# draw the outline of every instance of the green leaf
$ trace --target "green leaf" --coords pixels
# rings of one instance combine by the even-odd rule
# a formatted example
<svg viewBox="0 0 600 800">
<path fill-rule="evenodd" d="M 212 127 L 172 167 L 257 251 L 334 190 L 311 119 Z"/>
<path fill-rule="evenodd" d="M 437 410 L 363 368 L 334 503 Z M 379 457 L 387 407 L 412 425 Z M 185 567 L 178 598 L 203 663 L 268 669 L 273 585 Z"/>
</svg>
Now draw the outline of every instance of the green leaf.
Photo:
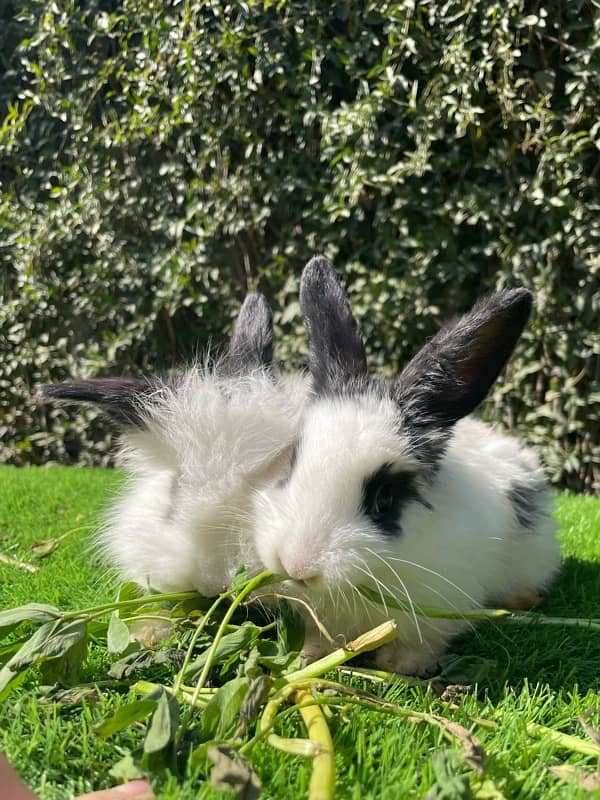
<svg viewBox="0 0 600 800">
<path fill-rule="evenodd" d="M 180 665 L 179 659 L 181 651 L 166 649 L 157 651 L 145 650 L 137 651 L 133 651 L 111 665 L 109 669 L 109 673 L 110 677 L 120 680 L 126 679 L 136 674 L 154 667 L 162 667 L 169 664 Z"/>
<path fill-rule="evenodd" d="M 207 611 L 213 603 L 213 598 L 206 598 L 199 594 L 194 598 L 190 598 L 186 600 L 180 601 L 171 608 L 170 615 L 174 618 L 186 618 L 191 615 L 195 611 Z"/>
<path fill-rule="evenodd" d="M 59 538 L 53 538 L 55 539 L 42 540 L 34 542 L 30 545 L 29 549 L 35 558 L 42 559 L 46 557 L 56 550 L 60 543 L 61 539 Z"/>
<path fill-rule="evenodd" d="M 13 690 L 23 683 L 27 676 L 27 672 L 26 670 L 16 673 L 10 671 L 3 668 L 0 672 L 0 702 L 6 698 L 10 693 Z"/>
<path fill-rule="evenodd" d="M 250 578 L 246 569 L 243 565 L 237 571 L 231 583 L 231 589 L 237 593 L 243 589 L 248 582 Z"/>
<path fill-rule="evenodd" d="M 259 663 L 259 659 L 261 655 L 258 646 L 255 645 L 249 652 L 244 663 L 244 674 L 252 679 L 258 677 L 263 674 L 263 670 Z M 259 644 L 261 641 L 259 638 Z"/>
<path fill-rule="evenodd" d="M 189 768 L 198 769 L 206 770 L 208 758 L 208 752 L 210 748 L 226 744 L 226 742 L 210 739 L 202 743 L 194 748 L 189 759 Z"/>
<path fill-rule="evenodd" d="M 0 700 L 4 698 L 14 684 L 14 680 L 17 675 L 25 671 L 34 664 L 46 659 L 63 656 L 73 647 L 85 638 L 87 629 L 85 621 L 74 619 L 63 624 L 58 620 L 45 623 L 37 629 L 30 639 L 25 642 L 0 671 Z"/>
<path fill-rule="evenodd" d="M 69 649 L 80 642 L 86 636 L 87 626 L 85 620 L 75 619 L 64 623 L 59 622 L 45 623 L 19 651 L 6 666 L 19 669 L 29 666 L 41 659 L 54 658 L 64 655 Z"/>
<path fill-rule="evenodd" d="M 110 619 L 107 635 L 107 648 L 110 653 L 119 654 L 124 652 L 128 647 L 130 640 L 130 632 L 128 626 L 121 620 L 116 612 L 113 612 Z"/>
<path fill-rule="evenodd" d="M 133 701 L 124 706 L 120 707 L 113 716 L 103 721 L 94 727 L 94 732 L 102 738 L 106 738 L 124 729 L 137 722 L 144 721 L 155 709 L 157 705 L 157 699 L 142 699 Z"/>
<path fill-rule="evenodd" d="M 248 691 L 250 682 L 247 677 L 231 679 L 216 692 L 202 712 L 201 727 L 201 734 L 202 740 L 224 738 L 226 733 L 238 722 L 242 703 Z"/>
<path fill-rule="evenodd" d="M 20 648 L 27 640 L 26 638 L 0 646 L 0 664 L 3 664 L 10 660 L 10 659 Z"/>
<path fill-rule="evenodd" d="M 47 622 L 51 620 L 61 618 L 61 611 L 54 606 L 42 604 L 32 603 L 26 605 L 0 612 L 0 631 L 6 633 L 12 630 L 18 625 L 24 622 Z"/>
<path fill-rule="evenodd" d="M 121 602 L 138 599 L 143 596 L 143 592 L 137 583 L 130 581 L 121 584 L 118 591 L 117 598 L 117 602 Z"/>
<path fill-rule="evenodd" d="M 61 656 L 43 661 L 41 665 L 42 680 L 47 684 L 58 683 L 68 686 L 76 684 L 79 678 L 80 668 L 87 655 L 87 627 L 83 622 L 84 626 L 84 634 L 80 640 L 74 642 Z"/>
<path fill-rule="evenodd" d="M 276 641 L 268 640 L 259 640 L 257 644 L 258 654 L 255 658 L 257 665 L 264 668 L 269 672 L 275 674 L 280 674 L 282 671 L 292 667 L 295 662 L 300 662 L 300 651 L 287 651 L 280 640 Z"/>
<path fill-rule="evenodd" d="M 257 662 L 270 672 L 278 675 L 285 671 L 291 671 L 300 667 L 302 663 L 302 657 L 300 652 L 293 652 L 282 655 L 270 657 L 260 657 Z"/>
<path fill-rule="evenodd" d="M 251 682 L 241 705 L 239 715 L 239 722 L 235 734 L 235 738 L 242 736 L 248 725 L 256 719 L 267 699 L 273 683 L 272 678 L 267 675 L 260 675 Z"/>
<path fill-rule="evenodd" d="M 300 651 L 304 645 L 305 633 L 305 628 L 304 623 L 299 613 L 292 606 L 288 601 L 281 601 L 278 608 L 278 634 L 283 646 L 286 651 Z"/>
<path fill-rule="evenodd" d="M 170 695 L 164 691 L 159 699 L 144 741 L 144 753 L 155 753 L 165 748 L 175 737 L 179 716 L 179 709 L 177 701 Z"/>
<path fill-rule="evenodd" d="M 114 778 L 125 783 L 137 779 L 145 777 L 145 773 L 134 760 L 131 754 L 127 754 L 124 758 L 114 764 L 114 765 L 109 771 L 109 775 Z"/>
<path fill-rule="evenodd" d="M 212 664 L 216 664 L 228 658 L 233 655 L 242 653 L 246 650 L 252 639 L 258 636 L 259 631 L 258 627 L 251 623 L 245 623 L 234 631 L 224 635 L 218 644 L 212 657 Z M 189 665 L 185 671 L 184 676 L 187 681 L 193 678 L 204 666 L 208 658 L 210 648 L 207 648 L 200 656 Z"/>
</svg>

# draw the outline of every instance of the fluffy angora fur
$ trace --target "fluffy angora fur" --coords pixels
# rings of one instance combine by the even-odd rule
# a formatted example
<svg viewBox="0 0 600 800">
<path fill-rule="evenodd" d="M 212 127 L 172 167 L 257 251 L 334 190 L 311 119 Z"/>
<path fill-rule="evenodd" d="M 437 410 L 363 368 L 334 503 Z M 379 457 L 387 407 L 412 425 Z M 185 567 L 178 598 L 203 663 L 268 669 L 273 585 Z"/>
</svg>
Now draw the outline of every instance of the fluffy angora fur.
<svg viewBox="0 0 600 800">
<path fill-rule="evenodd" d="M 267 372 L 257 370 L 246 376 L 222 377 L 210 371 L 191 369 L 173 384 L 165 385 L 149 397 L 143 410 L 143 427 L 127 431 L 122 437 L 121 457 L 129 475 L 128 488 L 111 513 L 100 539 L 109 561 L 116 565 L 124 578 L 164 591 L 193 588 L 210 597 L 225 589 L 242 563 L 251 569 L 256 564 L 250 520 L 252 492 L 271 485 L 284 472 L 297 433 L 305 383 L 302 379 L 289 378 L 276 380 Z"/>
<path fill-rule="evenodd" d="M 199 364 L 168 378 L 83 380 L 39 387 L 38 399 L 93 403 L 101 405 L 118 420 L 122 429 L 119 457 L 127 472 L 127 484 L 100 532 L 97 540 L 109 563 L 117 567 L 122 578 L 160 591 L 196 589 L 209 597 L 225 589 L 242 563 L 251 569 L 257 565 L 250 519 L 252 494 L 285 475 L 298 430 L 308 383 L 303 376 L 277 377 L 270 368 L 273 342 L 271 310 L 262 295 L 250 295 L 245 299 L 226 353 L 211 366 Z"/>
</svg>

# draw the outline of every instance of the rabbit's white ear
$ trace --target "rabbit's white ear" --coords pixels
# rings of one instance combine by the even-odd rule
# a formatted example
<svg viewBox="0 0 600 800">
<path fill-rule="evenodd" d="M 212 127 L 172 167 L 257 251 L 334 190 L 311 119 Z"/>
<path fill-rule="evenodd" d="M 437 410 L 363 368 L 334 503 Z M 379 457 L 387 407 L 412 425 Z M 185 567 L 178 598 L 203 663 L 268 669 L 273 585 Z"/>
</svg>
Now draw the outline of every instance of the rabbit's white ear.
<svg viewBox="0 0 600 800">
<path fill-rule="evenodd" d="M 37 387 L 34 395 L 36 402 L 43 403 L 57 401 L 72 403 L 90 403 L 99 405 L 121 422 L 128 424 L 139 425 L 142 419 L 145 402 L 155 389 L 150 380 L 127 378 L 108 378 L 104 379 L 71 380 L 61 383 L 44 385 Z"/>
<path fill-rule="evenodd" d="M 224 367 L 227 372 L 242 374 L 248 373 L 256 369 L 269 366 L 273 356 L 273 324 L 272 311 L 265 297 L 261 294 L 252 293 L 247 295 L 237 318 L 226 355 L 224 361 Z"/>
<path fill-rule="evenodd" d="M 323 256 L 316 256 L 309 261 L 303 271 L 300 287 L 300 302 L 310 340 L 310 367 L 314 389 L 319 393 L 325 392 L 350 379 L 367 374 L 367 363 L 365 349 L 358 330 L 358 326 L 332 264 Z"/>
<path fill-rule="evenodd" d="M 470 312 L 444 326 L 405 367 L 397 379 L 395 386 L 396 399 L 415 425 L 426 427 L 433 425 L 448 427 L 471 412 L 482 402 L 508 360 L 530 315 L 533 295 L 527 289 L 518 288 L 499 292 L 479 300 Z"/>
</svg>

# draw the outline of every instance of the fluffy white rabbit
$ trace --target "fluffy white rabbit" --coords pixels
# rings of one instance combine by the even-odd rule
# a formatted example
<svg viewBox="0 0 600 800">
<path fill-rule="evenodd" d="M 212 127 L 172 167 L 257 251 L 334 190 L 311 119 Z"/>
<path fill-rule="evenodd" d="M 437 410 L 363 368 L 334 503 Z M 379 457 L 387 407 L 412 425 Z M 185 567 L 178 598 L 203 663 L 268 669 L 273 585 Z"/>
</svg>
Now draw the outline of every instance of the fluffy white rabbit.
<svg viewBox="0 0 600 800">
<path fill-rule="evenodd" d="M 481 403 L 507 361 L 530 314 L 532 295 L 523 288 L 502 291 L 480 300 L 470 312 L 444 326 L 392 381 L 369 377 L 363 344 L 346 298 L 330 262 L 318 256 L 307 264 L 301 280 L 300 301 L 308 328 L 314 397 L 306 406 L 299 439 L 287 479 L 279 485 L 259 489 L 255 496 L 256 551 L 266 567 L 285 576 L 285 592 L 308 600 L 331 633 L 349 639 L 391 615 L 397 617 L 399 636 L 377 652 L 380 667 L 404 673 L 422 672 L 433 666 L 451 636 L 466 628 L 466 622 L 428 619 L 415 614 L 421 605 L 462 612 L 484 604 L 530 605 L 556 572 L 560 560 L 551 500 L 536 454 L 509 437 L 468 415 Z M 369 601 L 358 591 L 359 584 L 394 597 L 409 610 L 405 614 Z M 310 628 L 304 652 L 314 658 L 331 646 Z"/>
<path fill-rule="evenodd" d="M 38 399 L 99 403 L 116 417 L 122 426 L 119 459 L 129 474 L 124 491 L 109 513 L 97 540 L 109 563 L 117 567 L 122 578 L 161 591 L 197 590 L 210 597 L 226 588 L 241 564 L 255 570 L 257 562 L 250 525 L 251 498 L 254 490 L 267 487 L 286 473 L 308 387 L 304 376 L 274 376 L 271 367 L 273 337 L 271 309 L 263 296 L 251 294 L 245 299 L 226 354 L 213 365 L 198 364 L 167 378 L 82 380 L 40 387 Z"/>
</svg>

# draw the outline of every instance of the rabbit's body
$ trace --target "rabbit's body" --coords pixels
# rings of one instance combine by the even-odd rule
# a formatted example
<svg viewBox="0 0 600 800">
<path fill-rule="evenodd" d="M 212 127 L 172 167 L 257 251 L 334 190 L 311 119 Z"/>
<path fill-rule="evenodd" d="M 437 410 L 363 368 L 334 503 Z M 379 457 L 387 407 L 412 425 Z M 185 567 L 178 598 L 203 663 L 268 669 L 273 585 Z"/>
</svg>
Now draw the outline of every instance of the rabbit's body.
<svg viewBox="0 0 600 800">
<path fill-rule="evenodd" d="M 273 483 L 286 474 L 308 388 L 308 380 L 304 375 L 276 376 L 271 369 L 273 336 L 271 310 L 263 296 L 250 294 L 244 301 L 226 353 L 213 363 L 199 364 L 166 379 L 97 379 L 74 381 L 40 387 L 38 397 L 43 401 L 94 402 L 107 410 L 122 423 L 119 458 L 128 475 L 123 492 L 108 514 L 97 541 L 109 564 L 116 567 L 122 579 L 135 581 L 143 587 L 166 591 L 198 590 L 209 597 L 227 588 L 239 567 L 258 568 L 250 517 L 252 493 Z"/>
<path fill-rule="evenodd" d="M 249 517 L 252 493 L 274 482 L 285 470 L 297 434 L 307 383 L 301 375 L 276 378 L 262 369 L 243 376 L 226 377 L 200 367 L 187 370 L 179 379 L 154 391 L 142 413 L 144 425 L 122 434 L 120 458 L 129 476 L 122 498 L 112 509 L 98 540 L 109 562 L 115 565 L 123 578 L 164 592 L 194 589 L 210 597 L 224 590 L 242 564 L 251 569 L 256 563 Z"/>
<path fill-rule="evenodd" d="M 399 638 L 378 652 L 379 665 L 402 672 L 421 672 L 433 664 L 451 636 L 467 627 L 465 621 L 420 618 L 417 607 L 435 607 L 461 613 L 490 602 L 511 604 L 537 594 L 557 571 L 559 556 L 549 494 L 536 456 L 513 439 L 466 415 L 481 401 L 509 354 L 529 313 L 530 296 L 522 290 L 494 296 L 439 333 L 392 382 L 373 379 L 367 374 L 362 345 L 343 293 L 328 262 L 315 258 L 304 272 L 301 297 L 311 336 L 311 367 L 315 396 L 306 406 L 294 462 L 285 484 L 259 492 L 255 502 L 257 550 L 266 567 L 287 576 L 285 591 L 311 602 L 330 633 L 349 639 L 392 614 L 398 620 Z M 359 590 L 361 584 L 382 597 L 389 594 L 408 609 L 406 614 L 367 600 Z M 313 658 L 331 646 L 313 630 L 306 643 L 306 654 Z"/>
</svg>

